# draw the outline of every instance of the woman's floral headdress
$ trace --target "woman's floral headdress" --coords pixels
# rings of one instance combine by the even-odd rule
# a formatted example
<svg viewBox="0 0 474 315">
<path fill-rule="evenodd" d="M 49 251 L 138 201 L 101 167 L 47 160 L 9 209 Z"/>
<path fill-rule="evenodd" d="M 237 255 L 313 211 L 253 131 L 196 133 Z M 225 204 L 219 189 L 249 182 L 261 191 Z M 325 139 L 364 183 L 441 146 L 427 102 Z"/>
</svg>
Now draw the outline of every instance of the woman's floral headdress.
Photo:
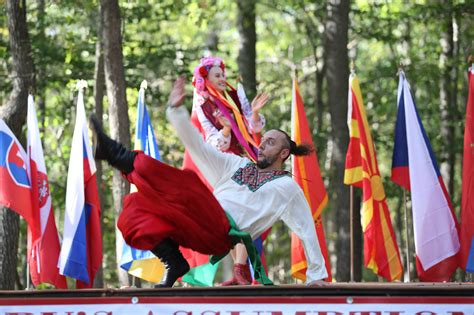
<svg viewBox="0 0 474 315">
<path fill-rule="evenodd" d="M 225 65 L 222 59 L 218 57 L 214 57 L 210 56 L 211 57 L 206 57 L 201 59 L 199 64 L 194 70 L 194 75 L 192 83 L 198 93 L 204 96 L 203 94 L 207 94 L 206 89 L 205 79 L 207 76 L 210 70 L 213 66 L 217 66 L 221 68 L 225 74 Z"/>
</svg>

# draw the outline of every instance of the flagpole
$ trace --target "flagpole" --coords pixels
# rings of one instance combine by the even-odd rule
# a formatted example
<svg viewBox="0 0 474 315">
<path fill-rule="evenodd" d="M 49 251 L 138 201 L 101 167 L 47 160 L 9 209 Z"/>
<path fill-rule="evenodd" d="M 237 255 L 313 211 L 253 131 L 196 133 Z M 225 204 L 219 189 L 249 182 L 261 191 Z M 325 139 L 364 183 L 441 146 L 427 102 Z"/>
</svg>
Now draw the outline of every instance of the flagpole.
<svg viewBox="0 0 474 315">
<path fill-rule="evenodd" d="M 404 217 L 406 231 L 405 229 L 406 234 L 405 241 L 406 263 L 407 279 L 405 279 L 405 282 L 411 282 L 411 272 L 409 250 L 409 241 L 410 239 L 409 234 L 408 213 L 407 201 L 406 190 L 402 187 L 403 193 Z M 404 65 L 402 61 L 400 61 L 397 74 L 399 76 L 400 72 L 404 71 Z"/>
<path fill-rule="evenodd" d="M 350 282 L 354 282 L 354 225 L 353 221 L 354 217 L 354 190 L 352 185 L 350 185 Z M 350 65 L 351 75 L 355 75 L 355 61 L 353 60 L 352 59 Z"/>
<path fill-rule="evenodd" d="M 142 81 L 140 85 L 140 89 L 138 90 L 146 90 L 147 88 L 147 82 L 146 80 L 142 80 Z M 131 288 L 136 288 L 136 279 L 135 275 L 131 275 L 132 279 Z M 145 149 L 143 148 L 142 148 L 143 150 Z"/>
<path fill-rule="evenodd" d="M 403 192 L 403 199 L 405 223 L 406 232 L 405 247 L 406 253 L 407 277 L 407 281 L 404 282 L 411 282 L 410 258 L 409 255 L 409 235 L 408 214 L 408 210 L 407 203 L 406 190 L 402 188 Z"/>
<path fill-rule="evenodd" d="M 25 290 L 30 290 L 30 268 L 28 256 L 28 248 L 27 251 L 27 256 L 26 254 L 27 259 L 26 264 L 27 264 L 26 273 L 26 286 Z"/>
<path fill-rule="evenodd" d="M 470 282 L 474 282 L 474 273 L 468 272 L 470 271 L 465 270 L 465 281 Z M 472 71 L 470 72 L 474 73 L 474 57 L 471 55 L 470 54 L 468 58 L 468 62 L 471 66 L 469 70 L 468 68 L 468 71 Z"/>
<path fill-rule="evenodd" d="M 27 239 L 27 243 L 26 250 L 27 251 L 26 258 L 26 266 L 27 264 L 26 273 L 26 286 L 25 290 L 30 290 L 30 267 L 29 263 L 28 246 L 28 237 L 27 235 L 26 241 Z M 32 86 L 31 88 L 30 86 L 28 96 L 33 95 L 34 93 Z M 30 180 L 31 178 L 31 173 L 30 175 Z M 27 147 L 28 151 L 30 150 Z M 28 234 L 28 232 L 26 233 Z"/>
<path fill-rule="evenodd" d="M 352 184 L 350 187 L 350 282 L 354 282 L 354 244 L 353 231 L 354 229 L 353 224 L 353 220 L 354 196 L 354 192 Z"/>
</svg>

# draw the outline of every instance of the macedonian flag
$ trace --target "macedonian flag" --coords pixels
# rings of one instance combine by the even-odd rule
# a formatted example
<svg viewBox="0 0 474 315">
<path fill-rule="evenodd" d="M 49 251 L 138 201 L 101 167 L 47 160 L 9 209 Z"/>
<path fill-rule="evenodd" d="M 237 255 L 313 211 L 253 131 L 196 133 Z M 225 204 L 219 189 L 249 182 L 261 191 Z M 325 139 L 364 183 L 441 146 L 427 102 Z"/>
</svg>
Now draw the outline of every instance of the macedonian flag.
<svg viewBox="0 0 474 315">
<path fill-rule="evenodd" d="M 350 135 L 350 141 L 346 156 L 344 183 L 362 188 L 363 192 L 363 203 L 361 211 L 361 218 L 364 237 L 364 262 L 366 267 L 371 269 L 377 274 L 391 281 L 402 278 L 402 266 L 399 251 L 392 225 L 385 194 L 378 166 L 374 144 L 370 132 L 357 76 L 352 73 L 349 80 L 348 115 L 348 123 Z"/>
</svg>

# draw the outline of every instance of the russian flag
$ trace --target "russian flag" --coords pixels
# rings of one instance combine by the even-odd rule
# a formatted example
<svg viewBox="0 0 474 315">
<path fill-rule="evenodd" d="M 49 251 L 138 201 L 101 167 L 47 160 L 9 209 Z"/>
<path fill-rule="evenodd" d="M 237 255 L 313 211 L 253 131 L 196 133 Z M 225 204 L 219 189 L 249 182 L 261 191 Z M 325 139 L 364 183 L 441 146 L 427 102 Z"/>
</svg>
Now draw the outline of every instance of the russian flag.
<svg viewBox="0 0 474 315">
<path fill-rule="evenodd" d="M 59 262 L 60 274 L 76 279 L 76 288 L 83 288 L 92 287 L 95 275 L 100 267 L 102 260 L 102 238 L 100 226 L 100 207 L 96 179 L 96 168 L 89 140 L 83 98 L 83 93 L 81 89 L 78 95 L 76 121 L 72 142 L 68 173 L 66 195 L 66 207 L 64 223 L 64 233 Z"/>
<path fill-rule="evenodd" d="M 411 191 L 415 244 L 417 270 L 420 281 L 450 281 L 452 273 L 456 270 L 458 263 L 457 253 L 460 247 L 457 221 L 452 208 L 451 202 L 440 173 L 434 154 L 419 116 L 404 73 L 401 70 L 398 91 L 398 111 L 395 132 L 395 143 L 392 166 L 392 180 L 397 184 Z"/>
<path fill-rule="evenodd" d="M 60 249 L 60 242 L 56 226 L 45 163 L 36 114 L 33 96 L 28 95 L 28 106 L 27 123 L 28 127 L 27 136 L 29 165 L 28 170 L 29 177 L 32 183 L 31 196 L 33 211 L 34 225 L 28 225 L 28 260 L 32 282 L 36 286 L 41 283 L 46 282 L 52 284 L 58 288 L 67 288 L 66 278 L 59 274 L 59 269 L 57 268 Z"/>
<path fill-rule="evenodd" d="M 151 282 L 158 282 L 162 279 L 165 270 L 164 265 L 151 251 L 145 251 L 134 248 L 124 243 L 122 250 L 122 254 L 120 263 L 120 267 L 132 275 Z M 141 150 L 146 154 L 160 161 L 160 156 L 154 132 L 145 103 L 145 97 L 146 81 L 143 81 L 140 88 L 139 93 L 137 107 L 137 115 L 135 141 L 135 150 Z M 131 191 L 136 191 L 136 187 L 132 184 Z"/>
</svg>

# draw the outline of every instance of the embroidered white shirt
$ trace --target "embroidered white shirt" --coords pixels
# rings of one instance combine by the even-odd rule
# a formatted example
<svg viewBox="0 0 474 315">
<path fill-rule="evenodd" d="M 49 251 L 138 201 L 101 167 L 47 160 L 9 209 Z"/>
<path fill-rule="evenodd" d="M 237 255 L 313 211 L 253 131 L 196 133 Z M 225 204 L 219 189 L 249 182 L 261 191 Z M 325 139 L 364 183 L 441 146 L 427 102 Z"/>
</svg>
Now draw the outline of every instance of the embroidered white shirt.
<svg viewBox="0 0 474 315">
<path fill-rule="evenodd" d="M 197 166 L 214 189 L 214 195 L 225 211 L 229 213 L 241 230 L 249 233 L 255 239 L 280 219 L 302 240 L 308 262 L 307 275 L 307 283 L 326 278 L 327 273 L 315 229 L 311 211 L 303 192 L 294 180 L 288 176 L 282 176 L 267 182 L 253 192 L 246 184 L 241 184 L 232 178 L 239 168 L 244 168 L 251 160 L 233 154 L 220 152 L 205 142 L 190 122 L 189 115 L 184 107 L 174 108 L 170 107 L 167 111 L 168 119 L 177 131 L 178 136 L 185 146 Z"/>
</svg>

